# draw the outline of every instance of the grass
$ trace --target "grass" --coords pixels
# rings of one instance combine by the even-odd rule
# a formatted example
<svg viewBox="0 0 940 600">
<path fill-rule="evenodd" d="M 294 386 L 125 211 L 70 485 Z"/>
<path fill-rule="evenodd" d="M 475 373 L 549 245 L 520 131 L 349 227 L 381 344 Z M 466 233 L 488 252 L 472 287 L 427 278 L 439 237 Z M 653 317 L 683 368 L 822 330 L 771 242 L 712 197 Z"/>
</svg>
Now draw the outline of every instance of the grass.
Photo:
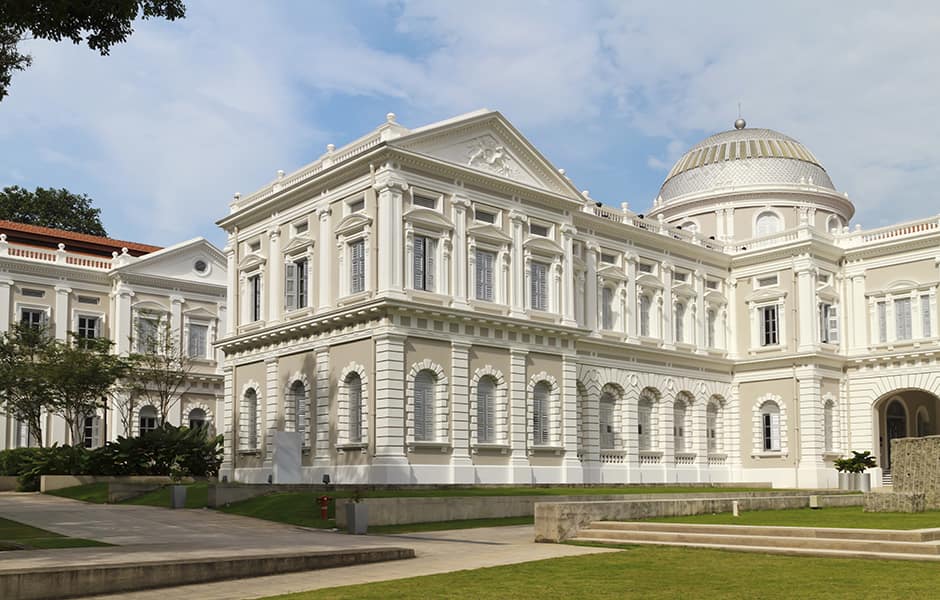
<svg viewBox="0 0 940 600">
<path fill-rule="evenodd" d="M 329 520 L 320 519 L 320 508 L 316 501 L 317 495 L 312 493 L 290 492 L 292 493 L 279 493 L 260 496 L 219 508 L 222 512 L 309 527 L 316 528 L 331 528 L 335 526 L 333 519 L 335 512 L 335 502 L 330 502 L 328 513 Z"/>
<path fill-rule="evenodd" d="M 752 599 L 759 598 L 935 598 L 940 584 L 940 571 L 934 563 L 849 559 L 793 557 L 670 547 L 638 547 L 619 552 L 562 558 L 389 581 L 326 589 L 275 597 L 284 600 L 333 600 L 337 599 L 382 600 L 388 598 L 474 600 L 481 598 L 498 598 L 508 600 L 536 598 L 600 600 L 630 598 L 659 599 L 692 598 Z"/>
<path fill-rule="evenodd" d="M 45 493 L 52 495 L 69 498 L 82 501 L 96 503 L 106 503 L 108 496 L 108 483 L 93 483 L 54 490 Z"/>
<path fill-rule="evenodd" d="M 46 492 L 49 494 L 94 503 L 107 503 L 108 495 L 108 483 L 93 483 Z M 166 486 L 122 502 L 122 504 L 143 505 L 166 507 L 170 507 L 170 488 Z M 208 485 L 205 481 L 188 484 L 186 508 L 202 508 L 207 505 L 208 497 Z"/>
<path fill-rule="evenodd" d="M 68 537 L 11 520 L 0 518 L 0 550 L 41 549 L 67 548 L 97 546 L 106 546 L 110 545 L 98 541 Z"/>
<path fill-rule="evenodd" d="M 940 511 L 929 511 L 921 513 L 865 513 L 861 507 L 835 507 L 815 510 L 806 508 L 801 509 L 753 511 L 741 512 L 739 517 L 735 517 L 730 513 L 724 513 L 677 517 L 654 518 L 650 521 L 660 522 L 776 526 L 887 529 L 903 530 L 940 527 Z"/>
</svg>

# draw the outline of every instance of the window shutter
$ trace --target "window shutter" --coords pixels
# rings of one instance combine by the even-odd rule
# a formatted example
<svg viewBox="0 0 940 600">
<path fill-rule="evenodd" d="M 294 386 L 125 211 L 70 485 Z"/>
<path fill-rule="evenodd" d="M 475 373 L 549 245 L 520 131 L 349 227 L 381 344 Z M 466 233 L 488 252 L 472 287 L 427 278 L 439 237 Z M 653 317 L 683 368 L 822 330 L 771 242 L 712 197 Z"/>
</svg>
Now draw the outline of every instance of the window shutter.
<svg viewBox="0 0 940 600">
<path fill-rule="evenodd" d="M 285 265 L 285 283 L 284 287 L 285 291 L 285 306 L 288 311 L 297 308 L 296 297 L 296 283 L 297 266 L 292 262 L 290 262 Z"/>
<path fill-rule="evenodd" d="M 475 270 L 476 278 L 476 297 L 481 300 L 492 301 L 494 298 L 494 262 L 495 255 L 489 252 L 478 250 L 476 254 L 476 266 Z"/>
<path fill-rule="evenodd" d="M 835 343 L 839 342 L 839 329 L 838 308 L 834 305 L 829 305 L 827 324 L 829 337 L 828 342 Z"/>
<path fill-rule="evenodd" d="M 771 450 L 777 451 L 781 449 L 780 436 L 780 417 L 779 413 L 773 413 L 769 415 L 770 419 L 770 432 Z"/>
<path fill-rule="evenodd" d="M 911 326 L 911 300 L 907 298 L 895 300 L 896 326 L 896 339 L 903 340 L 911 339 L 912 335 Z"/>
<path fill-rule="evenodd" d="M 930 303 L 930 299 L 929 295 L 922 295 L 920 298 L 920 303 L 922 319 L 922 333 L 921 337 L 928 338 L 932 336 Z"/>
<path fill-rule="evenodd" d="M 887 324 L 886 311 L 887 303 L 883 301 L 877 303 L 878 324 L 879 332 L 879 341 L 883 343 L 887 341 Z"/>
<path fill-rule="evenodd" d="M 434 389 L 435 382 L 433 378 L 427 371 L 422 371 L 416 376 L 414 384 L 414 439 L 419 440 L 434 440 Z"/>
<path fill-rule="evenodd" d="M 495 441 L 494 405 L 494 391 L 495 387 L 490 377 L 483 377 L 478 382 L 477 405 L 477 435 L 479 443 L 491 443 Z"/>
<path fill-rule="evenodd" d="M 544 445 L 549 443 L 549 429 L 548 398 L 549 392 L 545 383 L 540 383 L 535 386 L 533 396 L 533 434 L 534 444 L 539 445 Z"/>
<path fill-rule="evenodd" d="M 425 260 L 426 238 L 419 236 L 415 236 L 413 246 L 413 287 L 416 289 L 425 289 Z"/>
<path fill-rule="evenodd" d="M 364 241 L 360 240 L 355 242 L 351 245 L 351 276 L 350 289 L 352 293 L 356 293 L 364 291 L 365 287 L 364 257 Z"/>
<path fill-rule="evenodd" d="M 360 377 L 356 374 L 351 374 L 347 380 L 347 386 L 349 425 L 349 441 L 353 443 L 361 442 L 361 417 L 362 389 Z"/>
<path fill-rule="evenodd" d="M 428 291 L 434 291 L 435 287 L 435 277 L 436 267 L 435 263 L 436 249 L 437 246 L 436 241 L 428 238 L 424 238 L 425 254 L 425 274 L 424 272 L 425 284 L 424 289 Z"/>
<path fill-rule="evenodd" d="M 308 263 L 306 259 L 303 259 L 295 262 L 296 274 L 296 297 L 297 299 L 295 308 L 305 308 L 307 304 Z"/>
</svg>

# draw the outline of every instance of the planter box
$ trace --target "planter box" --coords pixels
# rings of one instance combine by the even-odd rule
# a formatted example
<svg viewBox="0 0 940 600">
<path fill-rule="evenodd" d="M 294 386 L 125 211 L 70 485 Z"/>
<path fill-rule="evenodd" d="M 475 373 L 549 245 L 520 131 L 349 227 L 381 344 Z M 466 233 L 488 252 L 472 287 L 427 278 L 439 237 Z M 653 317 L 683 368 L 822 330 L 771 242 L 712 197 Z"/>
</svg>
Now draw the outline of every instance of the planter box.
<svg viewBox="0 0 940 600">
<path fill-rule="evenodd" d="M 178 509 L 185 508 L 187 492 L 187 487 L 183 485 L 171 485 L 171 509 Z"/>
<path fill-rule="evenodd" d="M 345 506 L 347 529 L 350 534 L 363 535 L 367 533 L 368 523 L 368 505 L 362 502 L 348 502 Z"/>
</svg>

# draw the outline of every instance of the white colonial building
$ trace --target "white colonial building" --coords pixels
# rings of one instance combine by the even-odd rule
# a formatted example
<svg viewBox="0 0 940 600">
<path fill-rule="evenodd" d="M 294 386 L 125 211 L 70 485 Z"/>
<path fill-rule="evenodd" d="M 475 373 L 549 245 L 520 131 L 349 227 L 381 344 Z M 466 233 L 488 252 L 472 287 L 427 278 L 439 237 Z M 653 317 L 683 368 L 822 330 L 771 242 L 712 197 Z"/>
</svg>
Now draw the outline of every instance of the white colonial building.
<svg viewBox="0 0 940 600">
<path fill-rule="evenodd" d="M 106 337 L 114 342 L 114 351 L 123 354 L 147 349 L 139 346 L 140 332 L 147 324 L 176 335 L 191 364 L 187 381 L 180 389 L 183 396 L 171 404 L 167 420 L 174 424 L 205 426 L 215 431 L 223 407 L 221 366 L 222 354 L 213 346 L 216 339 L 225 336 L 225 255 L 204 239 L 198 238 L 166 248 L 0 220 L 0 332 L 8 331 L 12 322 L 48 325 L 58 339 L 65 340 L 70 333 L 82 337 Z M 133 435 L 156 426 L 159 408 L 141 400 L 122 419 L 123 398 L 109 400 L 109 407 L 85 418 L 81 440 L 72 439 L 63 419 L 47 414 L 42 426 L 43 445 L 80 443 L 94 448 L 121 435 Z M 36 445 L 40 440 L 31 440 L 26 426 L 0 412 L 0 449 Z"/>
<path fill-rule="evenodd" d="M 391 116 L 375 131 L 275 181 L 247 197 L 236 196 L 220 225 L 228 232 L 228 335 L 217 344 L 225 353 L 224 476 L 245 482 L 319 482 L 326 473 L 336 482 L 413 483 L 678 482 L 770 481 L 781 486 L 817 487 L 835 484 L 832 461 L 850 450 L 872 450 L 887 471 L 889 441 L 895 437 L 938 433 L 940 378 L 937 293 L 940 220 L 936 217 L 868 231 L 848 227 L 855 209 L 811 152 L 797 141 L 771 130 L 746 128 L 744 122 L 693 147 L 676 163 L 647 215 L 609 208 L 580 191 L 498 112 L 480 111 L 409 131 Z"/>
</svg>

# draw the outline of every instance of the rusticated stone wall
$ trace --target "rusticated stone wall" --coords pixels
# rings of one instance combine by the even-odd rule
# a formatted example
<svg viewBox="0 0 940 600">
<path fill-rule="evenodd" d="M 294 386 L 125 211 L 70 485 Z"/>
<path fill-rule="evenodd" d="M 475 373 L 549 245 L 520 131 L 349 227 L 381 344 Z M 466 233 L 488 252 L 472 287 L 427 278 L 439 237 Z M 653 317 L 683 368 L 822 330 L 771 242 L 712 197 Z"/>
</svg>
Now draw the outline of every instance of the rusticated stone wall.
<svg viewBox="0 0 940 600">
<path fill-rule="evenodd" d="M 916 438 L 905 438 L 892 440 L 891 453 L 893 493 L 874 493 L 865 495 L 865 512 L 921 512 L 925 510 L 940 509 L 940 436 Z"/>
</svg>

